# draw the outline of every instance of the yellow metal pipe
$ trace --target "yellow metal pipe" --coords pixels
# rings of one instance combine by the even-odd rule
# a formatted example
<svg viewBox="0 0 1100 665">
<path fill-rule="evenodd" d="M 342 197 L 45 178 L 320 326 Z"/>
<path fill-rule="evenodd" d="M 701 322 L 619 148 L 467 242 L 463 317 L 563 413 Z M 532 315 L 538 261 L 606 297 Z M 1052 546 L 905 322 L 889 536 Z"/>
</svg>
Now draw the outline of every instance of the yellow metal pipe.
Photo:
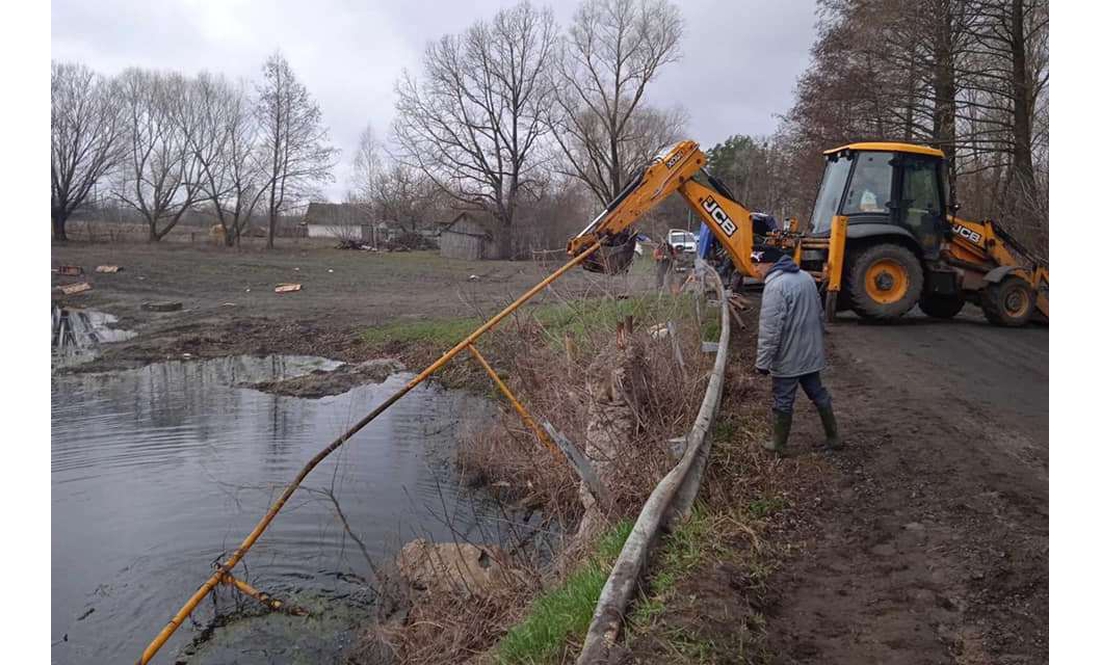
<svg viewBox="0 0 1100 665">
<path fill-rule="evenodd" d="M 228 586 L 234 586 L 245 594 L 263 602 L 267 603 L 270 597 L 265 594 L 254 587 L 230 574 L 226 573 L 223 576 L 222 583 Z M 270 599 L 275 606 L 282 606 L 281 601 Z"/>
<path fill-rule="evenodd" d="M 390 397 L 309 460 L 227 561 L 195 592 L 146 648 L 137 662 L 141 665 L 147 664 L 203 599 L 241 559 L 264 532 L 270 523 L 308 474 L 324 459 L 394 403 L 441 368 L 459 353 L 546 287 L 602 247 L 602 242 L 595 242 L 491 318 L 462 341 L 444 354 Z"/>
<path fill-rule="evenodd" d="M 499 376 L 475 346 L 471 344 L 467 349 L 483 367 L 499 389 L 511 403 L 523 421 L 535 434 L 538 439 L 544 446 L 558 457 L 564 459 L 564 455 L 552 442 L 542 427 L 537 424 L 523 405 L 518 400 Z"/>
<path fill-rule="evenodd" d="M 255 599 L 270 608 L 277 611 L 282 611 L 301 616 L 305 616 L 306 612 L 298 608 L 286 606 L 283 601 L 276 599 L 245 582 L 228 573 L 224 573 L 222 583 L 228 586 L 233 586 L 243 593 Z"/>
</svg>

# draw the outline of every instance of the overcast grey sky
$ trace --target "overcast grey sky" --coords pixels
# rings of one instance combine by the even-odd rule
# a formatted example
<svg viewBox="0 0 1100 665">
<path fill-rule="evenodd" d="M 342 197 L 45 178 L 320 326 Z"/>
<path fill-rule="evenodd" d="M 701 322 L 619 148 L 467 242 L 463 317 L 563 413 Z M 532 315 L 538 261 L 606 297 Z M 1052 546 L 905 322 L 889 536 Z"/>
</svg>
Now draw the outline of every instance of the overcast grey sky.
<svg viewBox="0 0 1100 665">
<path fill-rule="evenodd" d="M 321 106 L 334 143 L 343 151 L 335 182 L 326 192 L 337 200 L 345 193 L 358 134 L 370 123 L 384 135 L 393 116 L 394 83 L 403 68 L 416 73 L 424 46 L 442 35 L 459 32 L 476 20 L 490 17 L 513 0 L 422 0 L 411 4 L 368 0 L 52 0 L 52 58 L 82 62 L 108 75 L 130 66 L 179 70 L 191 74 L 203 69 L 258 80 L 264 58 L 278 47 Z M 787 111 L 798 74 L 807 66 L 815 18 L 813 0 L 687 0 L 679 3 L 685 22 L 682 59 L 661 71 L 647 98 L 655 106 L 683 105 L 690 114 L 688 135 L 706 147 L 732 134 L 768 134 L 776 127 L 776 115 Z M 567 25 L 579 0 L 548 1 L 560 25 Z"/>
</svg>

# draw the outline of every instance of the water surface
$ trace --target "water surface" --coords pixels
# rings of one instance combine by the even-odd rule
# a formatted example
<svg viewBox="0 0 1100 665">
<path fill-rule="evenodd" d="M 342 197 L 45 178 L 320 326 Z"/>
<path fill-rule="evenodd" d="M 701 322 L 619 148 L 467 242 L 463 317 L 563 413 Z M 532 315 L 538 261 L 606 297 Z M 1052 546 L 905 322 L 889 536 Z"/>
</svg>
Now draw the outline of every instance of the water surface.
<svg viewBox="0 0 1100 665">
<path fill-rule="evenodd" d="M 398 374 L 383 384 L 362 386 L 342 395 L 315 400 L 270 395 L 236 385 L 334 368 L 334 362 L 308 357 L 238 358 L 169 362 L 114 373 L 53 376 L 52 385 L 52 654 L 54 663 L 132 663 L 149 640 L 211 572 L 211 564 L 233 550 L 305 461 L 409 378 Z M 264 646 L 223 662 L 330 662 L 344 646 L 356 617 L 352 610 L 370 600 L 371 567 L 357 544 L 346 533 L 326 492 L 331 491 L 373 560 L 391 557 L 403 541 L 422 535 L 444 540 L 493 541 L 503 528 L 495 508 L 479 503 L 459 489 L 449 465 L 453 443 L 463 428 L 490 415 L 492 406 L 473 395 L 426 386 L 415 389 L 318 467 L 273 523 L 235 573 L 264 590 L 307 606 L 323 607 L 326 618 L 348 613 L 345 625 L 304 628 L 298 637 L 262 628 Z M 185 625 L 160 653 L 159 660 L 168 664 L 197 633 L 197 625 Z M 213 616 L 212 604 L 205 600 L 196 616 L 201 625 Z"/>
<path fill-rule="evenodd" d="M 66 367 L 89 361 L 98 355 L 103 344 L 123 341 L 133 338 L 136 333 L 114 327 L 117 317 L 100 311 L 76 308 L 63 308 L 52 304 L 51 352 L 54 368 Z"/>
</svg>

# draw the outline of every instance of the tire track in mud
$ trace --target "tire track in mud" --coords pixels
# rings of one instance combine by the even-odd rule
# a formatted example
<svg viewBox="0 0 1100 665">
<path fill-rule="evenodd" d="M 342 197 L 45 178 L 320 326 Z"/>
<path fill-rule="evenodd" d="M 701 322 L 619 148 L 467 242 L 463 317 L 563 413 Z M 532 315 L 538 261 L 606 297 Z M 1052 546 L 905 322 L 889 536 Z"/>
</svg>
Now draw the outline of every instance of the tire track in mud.
<svg viewBox="0 0 1100 665">
<path fill-rule="evenodd" d="M 820 511 L 801 555 L 787 563 L 773 579 L 780 601 L 768 618 L 768 645 L 778 662 L 850 663 L 1035 663 L 1047 661 L 1048 558 L 1047 479 L 1047 330 L 1039 327 L 1008 331 L 976 322 L 971 315 L 949 323 L 915 317 L 895 326 L 863 326 L 847 320 L 830 327 L 831 365 L 825 376 L 849 447 L 831 458 L 837 474 L 823 482 Z M 801 401 L 792 440 L 795 455 L 804 454 L 821 434 L 812 407 Z"/>
</svg>

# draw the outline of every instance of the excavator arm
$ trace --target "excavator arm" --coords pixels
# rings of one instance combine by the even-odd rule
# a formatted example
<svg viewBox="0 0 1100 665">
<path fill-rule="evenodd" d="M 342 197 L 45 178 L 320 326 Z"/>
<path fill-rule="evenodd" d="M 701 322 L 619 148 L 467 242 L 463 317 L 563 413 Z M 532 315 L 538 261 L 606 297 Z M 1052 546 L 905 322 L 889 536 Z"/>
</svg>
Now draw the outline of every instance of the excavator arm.
<svg viewBox="0 0 1100 665">
<path fill-rule="evenodd" d="M 705 172 L 706 157 L 695 141 L 682 141 L 636 176 L 599 216 L 569 242 L 567 251 L 575 257 L 598 243 L 604 248 L 592 254 L 583 264 L 586 269 L 597 272 L 616 273 L 627 269 L 634 255 L 635 233 L 630 229 L 640 217 L 674 193 L 679 193 L 710 229 L 726 251 L 738 271 L 747 276 L 759 276 L 751 260 L 752 244 L 752 225 L 750 211 L 736 200 L 720 182 Z M 708 184 L 699 183 L 694 177 L 701 172 L 706 177 Z"/>
</svg>

